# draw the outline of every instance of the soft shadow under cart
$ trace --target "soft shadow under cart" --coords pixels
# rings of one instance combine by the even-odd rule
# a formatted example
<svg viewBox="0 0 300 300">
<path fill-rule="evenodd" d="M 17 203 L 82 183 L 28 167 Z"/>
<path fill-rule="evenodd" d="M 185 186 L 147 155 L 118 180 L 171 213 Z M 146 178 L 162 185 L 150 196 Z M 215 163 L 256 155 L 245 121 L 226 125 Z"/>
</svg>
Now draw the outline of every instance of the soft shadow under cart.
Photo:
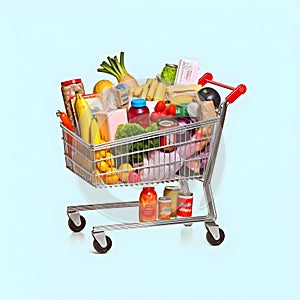
<svg viewBox="0 0 300 300">
<path fill-rule="evenodd" d="M 96 188 L 119 187 L 125 188 L 132 185 L 146 186 L 174 182 L 185 183 L 193 179 L 203 185 L 203 190 L 208 212 L 204 215 L 181 218 L 172 218 L 168 220 L 159 220 L 152 222 L 130 222 L 107 225 L 100 225 L 92 227 L 93 245 L 96 251 L 100 253 L 105 253 L 112 247 L 112 241 L 106 232 L 116 230 L 178 224 L 190 225 L 195 222 L 204 222 L 207 231 L 206 238 L 210 245 L 220 245 L 225 237 L 224 231 L 216 224 L 217 214 L 211 184 L 212 177 L 218 152 L 220 141 L 228 106 L 235 101 L 238 97 L 246 92 L 246 88 L 243 84 L 233 87 L 214 81 L 211 73 L 205 73 L 197 82 L 203 86 L 209 84 L 232 90 L 222 102 L 216 112 L 217 117 L 209 120 L 195 122 L 177 127 L 160 130 L 96 145 L 88 144 L 61 124 L 66 167 L 81 178 Z M 109 169 L 102 173 L 94 172 L 98 164 L 104 162 L 109 164 L 110 156 L 104 155 L 96 155 L 102 151 L 112 153 L 117 166 L 128 162 L 128 160 L 134 161 L 139 157 L 147 158 L 147 163 L 144 161 L 134 167 L 136 172 L 141 176 L 140 181 L 135 183 L 121 182 L 104 182 L 103 176 L 112 176 L 128 170 Z M 86 226 L 86 219 L 81 215 L 81 211 L 93 210 L 116 209 L 139 206 L 139 201 L 120 201 L 120 202 L 67 206 L 68 224 L 71 230 L 78 233 Z M 157 143 L 162 137 L 173 135 L 178 137 L 173 145 L 176 150 L 172 152 L 166 151 L 167 146 Z M 159 152 L 164 154 L 158 156 L 154 154 Z M 193 134 L 196 132 L 203 133 L 198 135 Z M 148 163 L 152 159 L 151 164 Z M 186 154 L 193 153 L 193 155 Z"/>
</svg>

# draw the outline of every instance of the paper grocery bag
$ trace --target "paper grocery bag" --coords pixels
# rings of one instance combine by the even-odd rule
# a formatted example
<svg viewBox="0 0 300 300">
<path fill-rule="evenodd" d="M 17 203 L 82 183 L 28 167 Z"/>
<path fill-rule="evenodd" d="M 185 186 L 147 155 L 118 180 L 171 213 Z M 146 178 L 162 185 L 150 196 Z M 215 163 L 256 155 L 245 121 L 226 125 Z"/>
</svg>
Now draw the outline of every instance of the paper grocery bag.
<svg viewBox="0 0 300 300">
<path fill-rule="evenodd" d="M 207 120 L 211 119 L 216 118 L 216 114 L 215 107 L 213 101 L 202 101 L 199 99 L 197 99 L 197 102 L 199 106 L 198 113 L 198 120 L 201 121 Z M 213 129 L 213 125 L 209 125 L 202 128 L 201 129 L 203 135 L 206 136 L 211 136 L 212 134 Z"/>
<path fill-rule="evenodd" d="M 204 101 L 198 100 L 200 101 L 197 101 L 199 106 L 198 113 L 198 117 L 199 121 L 201 121 L 216 118 L 216 114 L 214 105 L 213 101 Z"/>
</svg>

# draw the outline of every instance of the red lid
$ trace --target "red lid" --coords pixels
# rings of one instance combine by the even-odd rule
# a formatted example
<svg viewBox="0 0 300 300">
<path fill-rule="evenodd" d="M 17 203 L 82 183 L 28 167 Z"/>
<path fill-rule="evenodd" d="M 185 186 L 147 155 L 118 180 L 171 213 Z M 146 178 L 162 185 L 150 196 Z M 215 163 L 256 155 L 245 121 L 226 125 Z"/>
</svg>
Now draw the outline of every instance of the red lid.
<svg viewBox="0 0 300 300">
<path fill-rule="evenodd" d="M 62 82 L 61 83 L 62 86 L 66 86 L 72 84 L 81 83 L 82 81 L 79 77 L 78 79 L 74 79 Z"/>
</svg>

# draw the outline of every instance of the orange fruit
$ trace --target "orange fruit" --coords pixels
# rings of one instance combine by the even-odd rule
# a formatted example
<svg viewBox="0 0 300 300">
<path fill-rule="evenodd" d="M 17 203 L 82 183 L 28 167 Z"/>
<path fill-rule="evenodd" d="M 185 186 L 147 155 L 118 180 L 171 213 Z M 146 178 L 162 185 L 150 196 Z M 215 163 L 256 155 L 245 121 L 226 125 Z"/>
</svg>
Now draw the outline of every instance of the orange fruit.
<svg viewBox="0 0 300 300">
<path fill-rule="evenodd" d="M 106 173 L 103 177 L 104 182 L 107 184 L 117 184 L 119 179 L 118 178 L 117 172 L 116 168 L 112 167 L 109 167 L 107 171 L 107 175 Z"/>
</svg>

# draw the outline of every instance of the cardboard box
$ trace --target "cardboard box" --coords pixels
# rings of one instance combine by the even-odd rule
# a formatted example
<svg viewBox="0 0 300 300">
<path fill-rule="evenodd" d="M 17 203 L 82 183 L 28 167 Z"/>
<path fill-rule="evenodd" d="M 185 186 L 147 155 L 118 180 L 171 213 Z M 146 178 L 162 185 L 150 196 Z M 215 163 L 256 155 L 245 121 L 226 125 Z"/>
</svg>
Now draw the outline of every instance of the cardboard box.
<svg viewBox="0 0 300 300">
<path fill-rule="evenodd" d="M 110 141 L 114 141 L 116 132 L 119 125 L 122 124 L 128 123 L 127 112 L 126 108 L 122 108 L 118 109 L 109 111 L 103 111 L 96 113 L 101 135 L 101 138 L 107 142 Z"/>
</svg>

